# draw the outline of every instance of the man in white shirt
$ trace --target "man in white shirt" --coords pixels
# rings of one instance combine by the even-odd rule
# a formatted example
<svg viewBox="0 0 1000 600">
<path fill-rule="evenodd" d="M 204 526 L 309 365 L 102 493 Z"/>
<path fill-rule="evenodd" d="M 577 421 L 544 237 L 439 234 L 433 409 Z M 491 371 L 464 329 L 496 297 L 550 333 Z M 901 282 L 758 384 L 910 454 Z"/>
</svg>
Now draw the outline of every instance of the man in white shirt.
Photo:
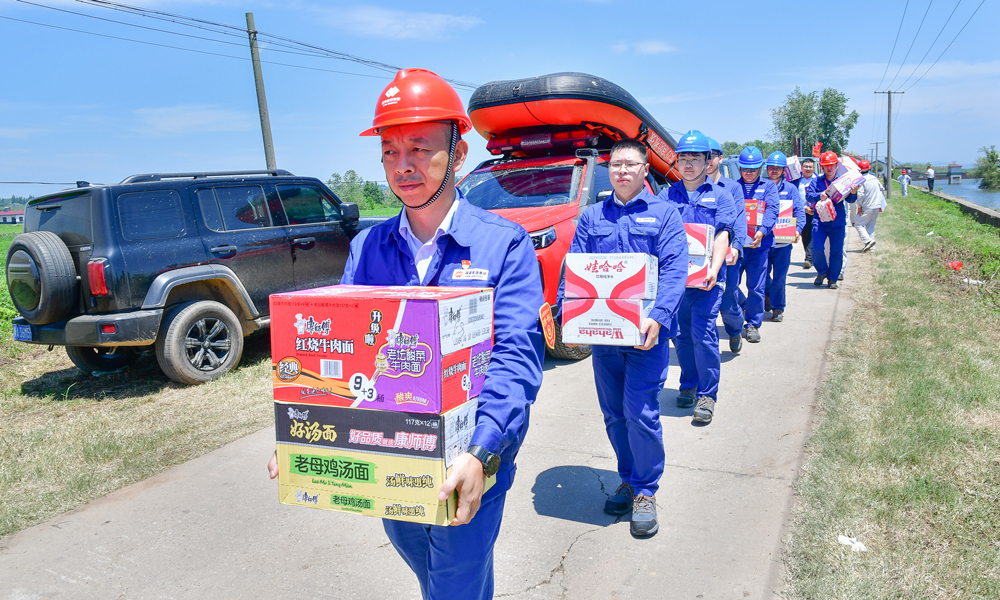
<svg viewBox="0 0 1000 600">
<path fill-rule="evenodd" d="M 927 182 L 929 191 L 932 192 L 934 191 L 934 183 L 935 173 L 934 168 L 928 167 L 926 174 L 927 174 Z"/>
<path fill-rule="evenodd" d="M 877 178 L 869 173 L 870 165 L 868 161 L 862 160 L 858 164 L 864 176 L 864 181 L 858 192 L 855 211 L 851 213 L 851 221 L 864 244 L 863 252 L 868 252 L 874 247 L 876 242 L 874 236 L 875 225 L 877 218 L 885 203 L 884 191 L 880 182 Z"/>
</svg>

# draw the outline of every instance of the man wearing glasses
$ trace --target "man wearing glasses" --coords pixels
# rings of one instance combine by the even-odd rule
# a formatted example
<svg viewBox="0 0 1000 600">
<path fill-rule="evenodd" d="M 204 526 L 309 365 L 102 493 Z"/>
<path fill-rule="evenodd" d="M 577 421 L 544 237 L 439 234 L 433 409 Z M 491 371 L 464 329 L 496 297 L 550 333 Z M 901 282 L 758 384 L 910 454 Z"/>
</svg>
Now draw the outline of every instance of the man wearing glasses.
<svg viewBox="0 0 1000 600">
<path fill-rule="evenodd" d="M 666 377 L 669 360 L 669 339 L 676 334 L 678 307 L 684 294 L 687 276 L 687 237 L 677 209 L 648 192 L 644 186 L 649 169 L 645 144 L 626 138 L 615 144 L 610 153 L 609 175 L 614 192 L 610 198 L 589 207 L 582 213 L 569 252 L 574 253 L 645 253 L 658 257 L 658 287 L 654 306 L 639 330 L 646 336 L 644 345 L 633 347 L 593 345 L 593 366 L 598 397 L 609 438 L 616 454 L 621 484 L 605 504 L 605 511 L 614 515 L 631 514 L 630 532 L 637 537 L 653 536 L 658 530 L 655 497 L 665 460 L 658 397 Z M 561 283 L 559 293 L 560 307 L 564 290 Z"/>
</svg>

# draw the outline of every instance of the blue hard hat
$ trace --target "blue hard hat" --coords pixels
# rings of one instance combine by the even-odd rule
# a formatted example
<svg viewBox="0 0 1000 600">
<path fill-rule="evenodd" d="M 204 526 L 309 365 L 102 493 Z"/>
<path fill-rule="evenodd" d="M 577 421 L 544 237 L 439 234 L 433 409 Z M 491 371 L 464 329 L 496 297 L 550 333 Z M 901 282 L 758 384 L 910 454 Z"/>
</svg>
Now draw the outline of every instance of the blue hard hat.
<svg viewBox="0 0 1000 600">
<path fill-rule="evenodd" d="M 767 157 L 766 166 L 772 166 L 781 167 L 783 168 L 787 166 L 787 157 L 783 152 L 779 151 L 775 151 Z"/>
<path fill-rule="evenodd" d="M 683 135 L 678 142 L 676 152 L 681 153 L 687 152 L 692 153 L 711 153 L 708 140 L 700 131 L 694 130 L 690 130 L 687 134 Z"/>
<path fill-rule="evenodd" d="M 764 165 L 764 159 L 761 150 L 754 146 L 748 146 L 747 148 L 743 149 L 738 158 L 738 164 L 741 169 L 758 169 Z"/>
<path fill-rule="evenodd" d="M 709 145 L 710 151 L 717 152 L 722 156 L 723 152 L 721 146 L 714 138 L 708 137 L 707 140 Z"/>
</svg>

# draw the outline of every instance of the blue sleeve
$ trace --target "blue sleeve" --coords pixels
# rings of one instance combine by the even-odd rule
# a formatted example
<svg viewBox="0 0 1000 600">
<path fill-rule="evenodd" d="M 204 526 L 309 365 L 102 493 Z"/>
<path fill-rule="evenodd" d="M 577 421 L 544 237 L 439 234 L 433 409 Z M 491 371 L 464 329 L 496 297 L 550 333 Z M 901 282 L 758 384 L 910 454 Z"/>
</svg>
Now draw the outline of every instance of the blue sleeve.
<svg viewBox="0 0 1000 600">
<path fill-rule="evenodd" d="M 801 233 L 804 228 L 806 222 L 807 216 L 804 209 L 804 200 L 800 197 L 797 186 L 792 185 L 790 195 L 793 202 L 793 216 L 796 220 L 796 229 L 797 233 Z"/>
<path fill-rule="evenodd" d="M 765 212 L 763 222 L 759 230 L 763 232 L 765 237 L 771 235 L 779 217 L 780 213 L 780 205 L 777 188 L 772 181 L 765 182 L 764 193 Z"/>
<path fill-rule="evenodd" d="M 735 205 L 733 197 L 730 193 L 722 188 L 718 188 L 716 196 L 716 205 L 714 225 L 717 236 L 724 231 L 729 232 L 729 240 L 733 240 L 735 235 L 735 228 L 734 228 L 736 213 Z"/>
<path fill-rule="evenodd" d="M 571 245 L 567 253 L 587 253 L 589 246 L 589 225 L 591 221 L 591 216 L 592 208 L 587 208 L 580 216 Z M 564 277 L 560 277 L 557 298 L 557 310 L 555 318 L 560 320 L 562 313 L 562 306 L 564 299 L 564 293 L 565 281 Z"/>
<path fill-rule="evenodd" d="M 544 344 L 539 315 L 539 309 L 544 302 L 536 255 L 531 239 L 523 230 L 511 241 L 500 267 L 500 277 L 494 291 L 494 345 L 483 388 L 480 394 L 475 428 L 470 445 L 479 445 L 494 453 L 501 454 L 504 462 L 513 461 L 513 451 L 503 454 L 509 448 L 518 448 L 527 429 L 529 404 L 533 404 L 541 384 Z"/>
<path fill-rule="evenodd" d="M 810 205 L 814 205 L 820 201 L 820 196 L 821 190 L 818 189 L 820 178 L 816 177 L 810 182 L 806 190 L 806 202 Z"/>
<path fill-rule="evenodd" d="M 668 335 L 661 337 L 661 341 L 671 337 L 668 331 L 676 320 L 679 305 L 686 291 L 688 256 L 687 234 L 679 212 L 671 205 L 664 216 L 665 223 L 660 231 L 657 242 L 658 270 L 658 279 L 657 296 L 649 317 L 657 321 Z"/>
<path fill-rule="evenodd" d="M 734 220 L 734 232 L 730 239 L 730 245 L 738 251 L 742 255 L 746 241 L 747 231 L 745 201 L 741 198 L 737 199 L 734 195 L 734 205 L 736 216 Z M 742 192 L 739 194 L 742 196 Z"/>
</svg>

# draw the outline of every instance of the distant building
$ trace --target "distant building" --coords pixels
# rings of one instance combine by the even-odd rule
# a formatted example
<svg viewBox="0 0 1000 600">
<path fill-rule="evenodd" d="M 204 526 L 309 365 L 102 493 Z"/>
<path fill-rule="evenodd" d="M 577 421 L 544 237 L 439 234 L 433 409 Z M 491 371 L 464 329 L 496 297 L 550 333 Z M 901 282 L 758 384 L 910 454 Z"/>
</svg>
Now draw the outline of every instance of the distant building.
<svg viewBox="0 0 1000 600">
<path fill-rule="evenodd" d="M 0 212 L 0 224 L 23 224 L 24 212 L 23 210 L 14 211 L 7 210 Z"/>
<path fill-rule="evenodd" d="M 950 164 L 948 167 L 949 184 L 961 184 L 963 169 L 962 165 Z"/>
</svg>

